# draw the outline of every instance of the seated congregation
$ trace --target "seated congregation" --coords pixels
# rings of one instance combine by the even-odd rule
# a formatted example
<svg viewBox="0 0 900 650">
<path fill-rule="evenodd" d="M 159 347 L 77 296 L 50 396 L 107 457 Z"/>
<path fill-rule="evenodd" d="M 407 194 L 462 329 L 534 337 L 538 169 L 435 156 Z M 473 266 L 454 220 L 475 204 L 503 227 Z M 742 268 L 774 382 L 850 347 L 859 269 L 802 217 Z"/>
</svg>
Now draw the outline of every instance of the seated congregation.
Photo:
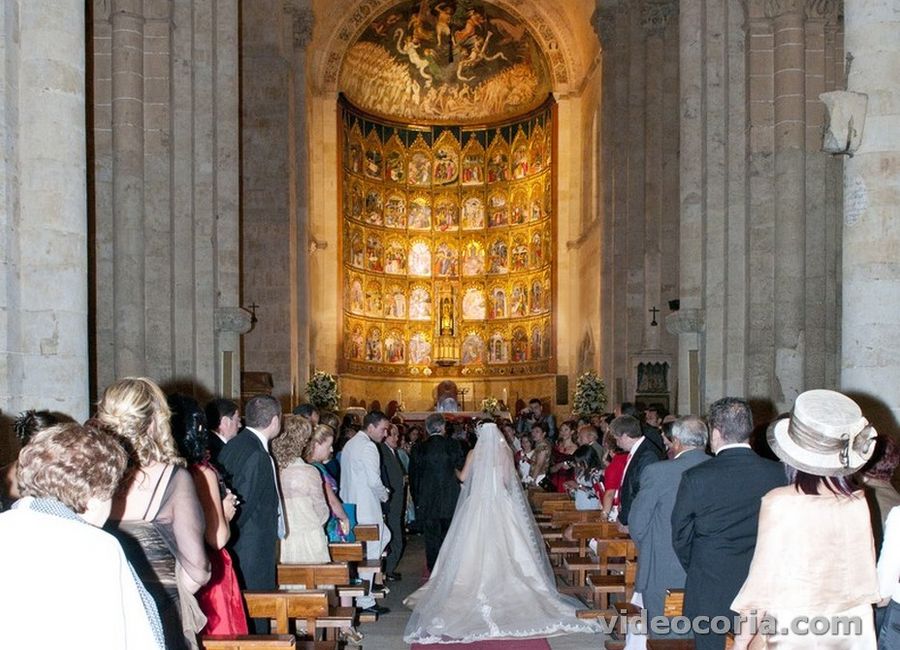
<svg viewBox="0 0 900 650">
<path fill-rule="evenodd" d="M 49 620 L 65 631 L 67 648 L 246 648 L 361 645 L 366 641 L 357 627 L 391 612 L 378 601 L 403 577 L 398 570 L 408 534 L 423 535 L 426 585 L 406 601 L 413 610 L 406 640 L 447 643 L 468 639 L 527 637 L 502 627 L 504 602 L 491 602 L 493 617 L 482 627 L 467 613 L 487 589 L 465 547 L 517 551 L 503 560 L 507 576 L 521 570 L 524 580 L 486 597 L 514 601 L 517 614 L 542 620 L 535 637 L 608 629 L 607 648 L 899 648 L 900 637 L 900 507 L 900 495 L 889 486 L 900 452 L 890 436 L 874 431 L 853 399 L 832 391 L 814 390 L 799 395 L 789 415 L 755 428 L 749 405 L 740 398 L 724 398 L 712 404 L 706 417 L 668 415 L 661 406 L 617 405 L 615 412 L 560 421 L 536 398 L 511 419 L 485 424 L 433 413 L 420 423 L 374 410 L 357 419 L 302 405 L 285 415 L 275 397 L 259 394 L 242 405 L 216 398 L 203 408 L 190 396 L 165 393 L 149 378 L 124 378 L 106 388 L 93 416 L 84 426 L 47 411 L 26 411 L 15 423 L 21 449 L 17 460 L 3 470 L 0 528 L 0 610 L 8 620 L 0 634 L 3 647 L 33 647 Z M 491 513 L 506 523 L 492 527 Z"/>
</svg>

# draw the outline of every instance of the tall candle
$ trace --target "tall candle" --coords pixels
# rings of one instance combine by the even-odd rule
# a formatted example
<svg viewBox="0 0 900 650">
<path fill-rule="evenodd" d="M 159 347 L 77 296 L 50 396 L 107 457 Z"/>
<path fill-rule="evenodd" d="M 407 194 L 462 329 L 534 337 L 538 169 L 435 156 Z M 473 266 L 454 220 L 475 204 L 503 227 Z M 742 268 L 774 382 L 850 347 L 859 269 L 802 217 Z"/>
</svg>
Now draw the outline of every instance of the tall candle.
<svg viewBox="0 0 900 650">
<path fill-rule="evenodd" d="M 507 405 L 508 393 L 506 388 L 503 388 L 502 394 L 503 396 L 503 402 L 505 408 Z"/>
</svg>

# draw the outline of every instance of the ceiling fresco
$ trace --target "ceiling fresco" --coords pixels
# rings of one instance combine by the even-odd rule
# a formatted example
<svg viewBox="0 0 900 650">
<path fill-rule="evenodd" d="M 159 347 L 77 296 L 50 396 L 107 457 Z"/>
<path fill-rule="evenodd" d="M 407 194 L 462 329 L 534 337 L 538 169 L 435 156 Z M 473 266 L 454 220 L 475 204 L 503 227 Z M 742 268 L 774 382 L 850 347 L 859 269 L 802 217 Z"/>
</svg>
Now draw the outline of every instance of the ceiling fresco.
<svg viewBox="0 0 900 650">
<path fill-rule="evenodd" d="M 376 114 L 415 122 L 484 123 L 522 114 L 540 105 L 552 89 L 546 62 L 536 41 L 522 22 L 492 4 L 469 0 L 408 0 L 394 6 L 373 20 L 347 52 L 341 70 L 340 89 L 358 107 Z"/>
</svg>

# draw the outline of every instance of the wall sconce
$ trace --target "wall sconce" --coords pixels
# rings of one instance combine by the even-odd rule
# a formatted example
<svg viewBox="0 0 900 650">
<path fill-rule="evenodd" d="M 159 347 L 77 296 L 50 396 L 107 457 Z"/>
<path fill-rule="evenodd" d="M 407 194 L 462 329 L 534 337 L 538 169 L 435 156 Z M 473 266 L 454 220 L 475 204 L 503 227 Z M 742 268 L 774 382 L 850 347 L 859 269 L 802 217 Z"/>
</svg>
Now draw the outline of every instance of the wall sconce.
<svg viewBox="0 0 900 650">
<path fill-rule="evenodd" d="M 250 320 L 251 325 L 256 324 L 258 320 L 256 313 L 256 311 L 260 306 L 254 302 L 249 305 L 249 306 L 245 308 L 249 311 L 251 315 Z"/>
<path fill-rule="evenodd" d="M 658 326 L 658 323 L 656 319 L 656 315 L 661 311 L 655 306 L 654 306 L 649 310 L 648 310 L 652 315 L 652 319 L 650 325 L 654 327 Z"/>
</svg>

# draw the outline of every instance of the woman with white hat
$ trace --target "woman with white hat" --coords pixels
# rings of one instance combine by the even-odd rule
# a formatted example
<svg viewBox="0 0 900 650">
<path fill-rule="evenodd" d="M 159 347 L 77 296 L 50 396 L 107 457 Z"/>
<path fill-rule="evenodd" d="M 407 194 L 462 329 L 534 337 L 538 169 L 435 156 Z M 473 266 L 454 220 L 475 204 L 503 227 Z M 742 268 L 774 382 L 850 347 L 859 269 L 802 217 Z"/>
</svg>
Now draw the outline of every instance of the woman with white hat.
<svg viewBox="0 0 900 650">
<path fill-rule="evenodd" d="M 762 500 L 756 546 L 749 574 L 731 607 L 745 618 L 735 642 L 734 650 L 747 648 L 873 650 L 876 646 L 872 604 L 879 600 L 875 566 L 875 552 L 868 506 L 863 493 L 848 479 L 871 458 L 876 434 L 852 399 L 830 390 L 810 390 L 798 396 L 789 418 L 782 419 L 769 429 L 768 438 L 771 448 L 785 464 L 790 485 L 772 490 Z M 758 630 L 754 630 L 747 620 L 755 620 Z M 849 617 L 842 623 L 837 625 L 839 617 Z"/>
</svg>

